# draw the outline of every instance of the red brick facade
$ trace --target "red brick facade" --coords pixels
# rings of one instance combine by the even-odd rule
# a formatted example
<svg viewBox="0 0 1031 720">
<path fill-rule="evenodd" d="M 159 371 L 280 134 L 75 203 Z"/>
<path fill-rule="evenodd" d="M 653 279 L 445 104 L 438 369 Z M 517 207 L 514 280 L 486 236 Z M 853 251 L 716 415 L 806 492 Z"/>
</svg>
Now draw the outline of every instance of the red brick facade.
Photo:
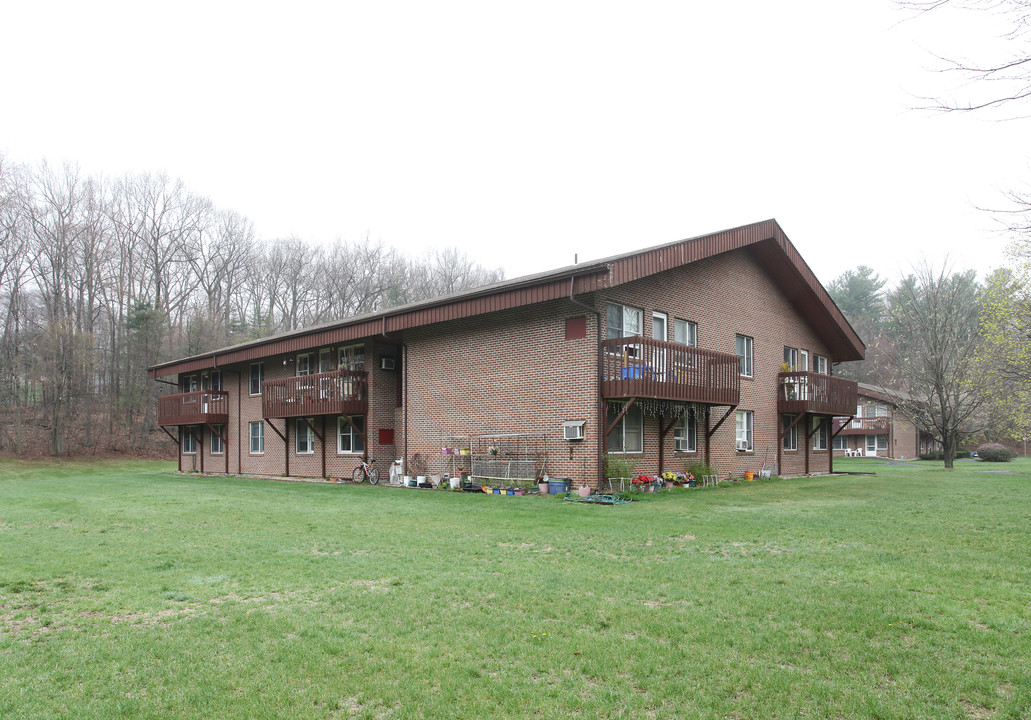
<svg viewBox="0 0 1031 720">
<path fill-rule="evenodd" d="M 766 268 L 763 255 L 744 248 L 721 252 L 606 287 L 602 282 L 584 293 L 492 309 L 486 300 L 482 311 L 338 344 L 312 344 L 301 352 L 329 349 L 335 359 L 339 345 L 364 342 L 368 382 L 365 449 L 386 477 L 390 462 L 397 457 L 427 473 L 470 471 L 470 456 L 442 454 L 442 446 L 462 444 L 455 439 L 487 435 L 532 434 L 546 458 L 544 468 L 549 475 L 597 486 L 607 411 L 614 412 L 629 398 L 601 399 L 599 373 L 600 343 L 606 339 L 606 314 L 611 302 L 641 311 L 640 337 L 654 338 L 656 312 L 665 317 L 665 342 L 673 342 L 675 320 L 697 323 L 697 347 L 734 355 L 739 334 L 752 339 L 753 376 L 741 378 L 739 404 L 708 406 L 697 405 L 697 439 L 693 452 L 677 452 L 672 431 L 660 443 L 660 423 L 669 406 L 660 401 L 636 400 L 644 419 L 640 452 L 624 453 L 636 461 L 637 473 L 656 474 L 660 469 L 682 471 L 689 460 L 706 460 L 706 431 L 733 409 L 708 442 L 708 459 L 722 477 L 766 468 L 785 475 L 832 470 L 832 452 L 814 448 L 813 419 L 829 430 L 829 415 L 812 415 L 797 427 L 796 449 L 785 449 L 778 401 L 785 346 L 805 352 L 811 365 L 819 355 L 835 361 L 827 329 L 811 319 L 830 302 L 810 289 L 812 309 L 796 286 L 785 283 L 784 273 Z M 221 366 L 228 405 L 224 454 L 211 455 L 211 430 L 203 425 L 190 426 L 202 439 L 197 455 L 180 454 L 182 470 L 217 472 L 310 477 L 349 476 L 363 453 L 338 453 L 336 415 L 311 417 L 316 434 L 310 453 L 297 453 L 297 419 L 263 418 L 261 397 L 248 393 L 251 360 Z M 261 357 L 259 344 L 251 356 L 264 364 L 266 382 L 294 376 L 297 368 L 296 352 Z M 736 411 L 752 412 L 752 451 L 735 450 Z M 264 453 L 250 453 L 248 428 L 251 422 L 264 423 Z M 584 421 L 584 439 L 564 440 L 563 424 Z M 177 366 L 171 364 L 152 370 L 154 376 L 170 376 Z M 395 360 L 395 369 L 381 369 L 381 358 Z M 577 268 L 568 271 L 570 289 L 575 287 Z M 198 359 L 186 359 L 179 367 L 195 367 Z"/>
</svg>

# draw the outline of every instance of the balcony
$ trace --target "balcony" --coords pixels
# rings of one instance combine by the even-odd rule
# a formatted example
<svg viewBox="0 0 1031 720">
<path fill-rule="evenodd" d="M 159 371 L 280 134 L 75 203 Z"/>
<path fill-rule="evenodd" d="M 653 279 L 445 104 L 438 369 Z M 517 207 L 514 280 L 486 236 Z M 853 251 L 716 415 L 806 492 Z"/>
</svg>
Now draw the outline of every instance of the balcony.
<svg viewBox="0 0 1031 720">
<path fill-rule="evenodd" d="M 286 418 L 344 414 L 366 414 L 368 406 L 368 381 L 366 372 L 345 370 L 334 371 L 263 382 L 262 388 L 262 404 L 263 416 L 267 418 Z"/>
<path fill-rule="evenodd" d="M 228 422 L 228 393 L 224 391 L 198 391 L 186 393 L 160 396 L 158 400 L 158 425 L 165 426 L 211 424 L 224 424 Z"/>
<path fill-rule="evenodd" d="M 779 373 L 778 410 L 782 413 L 809 413 L 825 415 L 850 416 L 857 406 L 858 387 L 855 381 L 807 371 L 794 371 Z"/>
<path fill-rule="evenodd" d="M 694 402 L 715 405 L 737 405 L 740 397 L 740 359 L 735 355 L 701 349 L 685 345 L 639 337 L 629 337 L 603 341 L 602 346 L 602 395 L 605 399 L 634 397 L 668 400 L 678 402 Z"/>
<path fill-rule="evenodd" d="M 839 432 L 842 435 L 853 435 L 886 434 L 889 430 L 890 422 L 890 418 L 885 416 L 878 417 L 855 418 Z M 843 425 L 848 418 L 846 417 L 839 417 L 834 419 L 834 432 L 838 434 L 838 429 Z"/>
</svg>

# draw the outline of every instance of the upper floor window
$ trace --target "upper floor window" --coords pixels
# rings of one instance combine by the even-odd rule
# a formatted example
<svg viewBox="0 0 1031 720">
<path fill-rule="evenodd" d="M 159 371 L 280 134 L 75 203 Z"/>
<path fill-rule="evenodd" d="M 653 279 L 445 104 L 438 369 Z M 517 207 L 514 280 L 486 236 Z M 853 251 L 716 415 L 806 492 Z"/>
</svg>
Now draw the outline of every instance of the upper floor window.
<svg viewBox="0 0 1031 720">
<path fill-rule="evenodd" d="M 314 373 L 314 353 L 305 353 L 303 354 L 299 354 L 296 359 L 296 376 L 305 376 Z"/>
<path fill-rule="evenodd" d="M 365 344 L 358 344 L 339 348 L 338 353 L 338 368 L 341 369 L 355 371 L 364 371 L 365 367 Z"/>
<path fill-rule="evenodd" d="M 640 336 L 643 331 L 643 310 L 608 302 L 606 310 L 606 339 Z"/>
<path fill-rule="evenodd" d="M 197 375 L 186 375 L 182 377 L 182 392 L 186 393 L 198 391 L 199 387 Z"/>
<path fill-rule="evenodd" d="M 821 374 L 829 374 L 828 370 L 829 366 L 827 356 L 815 355 L 814 358 L 814 372 Z"/>
<path fill-rule="evenodd" d="M 790 372 L 800 369 L 798 366 L 798 351 L 796 348 L 784 347 L 784 365 L 785 371 Z"/>
<path fill-rule="evenodd" d="M 330 348 L 324 348 L 319 351 L 318 373 L 322 373 L 331 371 L 335 369 L 332 364 L 332 352 Z"/>
<path fill-rule="evenodd" d="M 740 375 L 747 377 L 753 377 L 753 338 L 741 335 L 736 335 L 736 352 L 740 360 Z"/>
<path fill-rule="evenodd" d="M 214 391 L 219 391 L 223 390 L 223 377 L 221 371 L 213 371 L 209 376 L 207 389 Z"/>
<path fill-rule="evenodd" d="M 679 319 L 675 319 L 674 324 L 674 338 L 675 342 L 694 347 L 697 347 L 697 323 Z"/>
<path fill-rule="evenodd" d="M 797 369 L 801 371 L 809 371 L 809 351 L 804 349 L 799 349 L 799 364 Z"/>
<path fill-rule="evenodd" d="M 264 363 L 254 363 L 250 365 L 249 390 L 249 395 L 261 395 L 261 388 L 264 378 Z"/>
</svg>

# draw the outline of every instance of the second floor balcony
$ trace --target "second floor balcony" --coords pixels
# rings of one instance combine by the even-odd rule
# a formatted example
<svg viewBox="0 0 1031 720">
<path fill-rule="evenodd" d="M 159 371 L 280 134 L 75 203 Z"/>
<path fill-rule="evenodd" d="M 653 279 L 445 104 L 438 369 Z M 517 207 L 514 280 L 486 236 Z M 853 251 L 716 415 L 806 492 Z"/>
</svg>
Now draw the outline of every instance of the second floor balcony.
<svg viewBox="0 0 1031 720">
<path fill-rule="evenodd" d="M 602 342 L 602 396 L 607 399 L 637 397 L 720 405 L 737 405 L 740 397 L 740 360 L 736 355 L 701 349 L 687 345 L 639 337 L 618 338 Z"/>
<path fill-rule="evenodd" d="M 826 415 L 847 416 L 851 415 L 857 406 L 858 394 L 858 384 L 854 381 L 809 371 L 793 371 L 779 373 L 778 402 L 778 410 L 782 413 L 809 413 Z"/>
<path fill-rule="evenodd" d="M 322 415 L 337 415 L 366 414 L 368 407 L 368 373 L 361 371 L 338 370 L 327 372 L 268 381 L 262 384 L 262 409 L 264 418 L 312 417 Z"/>
<path fill-rule="evenodd" d="M 158 424 L 162 426 L 174 426 L 212 424 L 224 424 L 228 422 L 228 393 L 224 391 L 196 391 L 192 392 L 160 396 L 158 400 Z"/>
<path fill-rule="evenodd" d="M 838 429 L 844 427 L 840 430 L 840 434 L 847 435 L 885 434 L 889 431 L 890 423 L 890 418 L 886 416 L 877 416 L 879 417 L 853 418 L 849 424 L 845 425 L 848 417 L 838 417 L 834 419 L 834 431 L 838 433 Z"/>
</svg>

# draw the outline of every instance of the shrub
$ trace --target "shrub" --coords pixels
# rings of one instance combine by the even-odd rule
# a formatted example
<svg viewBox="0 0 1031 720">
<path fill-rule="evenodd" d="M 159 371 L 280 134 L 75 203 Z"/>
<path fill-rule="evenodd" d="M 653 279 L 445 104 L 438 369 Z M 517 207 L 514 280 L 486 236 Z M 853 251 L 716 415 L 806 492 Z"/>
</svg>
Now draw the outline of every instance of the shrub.
<svg viewBox="0 0 1031 720">
<path fill-rule="evenodd" d="M 604 473 L 606 478 L 628 478 L 633 477 L 637 462 L 636 460 L 625 456 L 608 454 L 604 457 Z"/>
<path fill-rule="evenodd" d="M 930 451 L 932 452 L 921 453 L 918 457 L 922 460 L 944 460 L 944 455 L 943 451 Z"/>
<path fill-rule="evenodd" d="M 977 448 L 978 455 L 981 460 L 987 462 L 1007 462 L 1012 460 L 1017 455 L 1013 450 L 1003 445 L 996 443 L 991 443 L 982 445 Z"/>
<path fill-rule="evenodd" d="M 712 475 L 716 474 L 715 470 L 703 461 L 695 459 L 685 462 L 685 472 L 694 476 L 696 480 L 700 482 L 703 476 Z"/>
</svg>

